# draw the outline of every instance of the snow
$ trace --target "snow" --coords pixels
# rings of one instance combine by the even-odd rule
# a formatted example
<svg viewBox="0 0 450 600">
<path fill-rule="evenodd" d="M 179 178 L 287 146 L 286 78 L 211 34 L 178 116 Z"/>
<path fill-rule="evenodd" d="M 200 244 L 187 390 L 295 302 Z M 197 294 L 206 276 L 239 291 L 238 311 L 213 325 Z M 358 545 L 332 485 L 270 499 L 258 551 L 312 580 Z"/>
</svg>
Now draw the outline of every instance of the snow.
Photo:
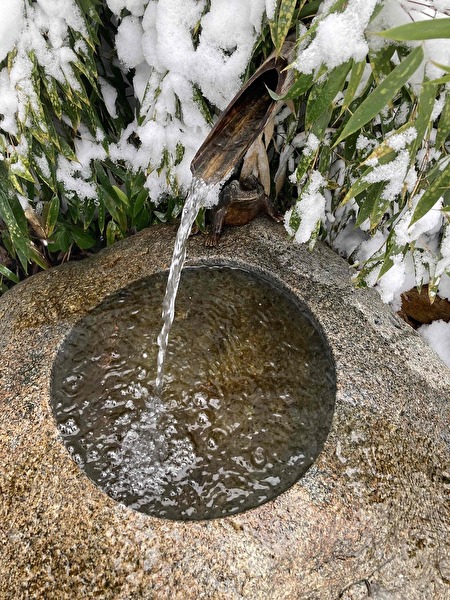
<svg viewBox="0 0 450 600">
<path fill-rule="evenodd" d="M 447 11 L 450 11 L 450 0 L 434 0 L 433 4 L 437 10 L 442 12 L 443 13 Z"/>
<path fill-rule="evenodd" d="M 308 155 L 308 156 L 314 153 L 319 147 L 320 142 L 318 138 L 312 133 L 310 133 L 307 138 L 303 152 L 304 155 Z"/>
<path fill-rule="evenodd" d="M 440 297 L 450 300 L 450 275 L 444 274 L 443 274 L 440 280 L 438 291 Z"/>
<path fill-rule="evenodd" d="M 116 43 L 119 58 L 126 69 L 136 68 L 133 83 L 137 97 L 140 101 L 142 122 L 122 134 L 122 138 L 110 148 L 110 155 L 116 157 L 122 156 L 132 169 L 142 168 L 149 172 L 145 184 L 156 204 L 167 192 L 167 180 L 171 181 L 183 190 L 187 190 L 191 182 L 190 162 L 209 131 L 210 126 L 195 99 L 195 87 L 213 105 L 222 110 L 241 87 L 241 78 L 247 66 L 261 23 L 266 4 L 265 0 L 211 0 L 209 11 L 204 14 L 205 2 L 194 0 L 169 0 L 149 1 L 141 17 L 139 3 L 134 3 L 134 12 L 129 1 L 109 1 L 109 7 L 120 17 L 123 7 L 133 13 L 123 18 L 119 25 Z M 132 131 L 141 139 L 141 148 L 137 150 L 127 141 Z M 178 165 L 173 164 L 179 146 L 184 147 L 184 157 Z M 196 47 L 192 39 L 192 32 L 199 24 L 201 32 Z M 162 155 L 168 156 L 168 164 L 161 165 Z"/>
<path fill-rule="evenodd" d="M 2 17 L 0 20 L 0 61 L 3 61 L 7 55 L 13 48 L 22 33 L 24 26 L 24 3 L 19 0 L 2 0 Z"/>
<path fill-rule="evenodd" d="M 277 5 L 277 0 L 266 0 L 266 12 L 267 18 L 271 20 L 274 18 Z"/>
<path fill-rule="evenodd" d="M 417 138 L 417 131 L 414 127 L 410 127 L 400 134 L 393 134 L 388 137 L 388 143 L 391 148 L 396 151 L 402 150 L 409 144 Z"/>
<path fill-rule="evenodd" d="M 115 88 L 111 85 L 104 79 L 100 77 L 99 82 L 102 95 L 108 112 L 113 118 L 117 118 L 117 112 L 115 104 L 117 96 L 117 92 Z"/>
<path fill-rule="evenodd" d="M 400 310 L 401 305 L 400 298 L 400 294 L 408 288 L 403 285 L 407 274 L 403 254 L 398 254 L 392 257 L 394 265 L 378 280 L 378 290 L 384 303 L 390 304 L 394 310 Z"/>
<path fill-rule="evenodd" d="M 365 58 L 369 50 L 367 42 L 364 36 L 364 30 L 367 26 L 378 0 L 349 0 L 346 9 L 341 13 L 333 13 L 325 16 L 318 26 L 316 36 L 306 49 L 301 49 L 295 65 L 298 70 L 303 73 L 311 73 L 318 70 L 323 63 L 331 69 L 342 64 L 353 58 L 357 63 Z"/>
<path fill-rule="evenodd" d="M 318 171 L 314 171 L 311 175 L 306 190 L 303 191 L 300 199 L 293 208 L 288 211 L 285 216 L 285 225 L 289 233 L 293 234 L 295 242 L 300 244 L 308 241 L 318 222 L 325 218 L 325 198 L 321 191 L 326 182 L 322 175 Z M 293 232 L 289 224 L 293 211 L 300 219 L 300 225 L 296 232 Z"/>
<path fill-rule="evenodd" d="M 423 325 L 417 330 L 423 339 L 427 341 L 436 352 L 445 364 L 450 368 L 450 322 L 446 322 L 442 320 L 437 320 L 428 325 Z"/>
<path fill-rule="evenodd" d="M 17 131 L 16 114 L 18 110 L 18 99 L 10 78 L 7 68 L 5 67 L 0 73 L 0 88 L 1 92 L 0 97 L 0 114 L 3 116 L 1 126 L 4 130 L 14 135 Z"/>
<path fill-rule="evenodd" d="M 369 183 L 373 183 L 386 181 L 387 183 L 382 193 L 382 198 L 389 200 L 393 200 L 401 193 L 406 176 L 409 168 L 410 158 L 409 152 L 406 150 L 402 150 L 394 160 L 386 164 L 377 166 L 367 175 L 362 180 Z"/>
<path fill-rule="evenodd" d="M 118 32 L 116 38 L 116 46 L 119 57 L 125 67 L 131 69 L 137 66 L 143 61 L 144 57 L 142 46 L 143 29 L 138 18 L 133 16 L 128 16 L 123 19 L 118 28 Z"/>
</svg>

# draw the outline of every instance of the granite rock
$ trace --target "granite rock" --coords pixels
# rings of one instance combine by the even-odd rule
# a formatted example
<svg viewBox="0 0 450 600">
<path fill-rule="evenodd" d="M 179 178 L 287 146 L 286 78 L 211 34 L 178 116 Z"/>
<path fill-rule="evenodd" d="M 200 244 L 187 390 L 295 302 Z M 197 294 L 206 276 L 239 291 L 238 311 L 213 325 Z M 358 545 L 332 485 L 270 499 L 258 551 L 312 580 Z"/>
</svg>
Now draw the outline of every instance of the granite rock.
<svg viewBox="0 0 450 600">
<path fill-rule="evenodd" d="M 450 597 L 450 540 L 449 475 L 450 371 L 416 333 L 382 304 L 375 291 L 353 289 L 347 264 L 321 243 L 312 253 L 288 241 L 282 227 L 259 218 L 248 226 L 226 231 L 217 249 L 206 249 L 201 235 L 188 241 L 188 264 L 198 264 L 208 260 L 247 265 L 282 281 L 305 301 L 321 324 L 336 361 L 337 393 L 333 424 L 324 449 L 304 478 L 273 501 L 237 516 L 203 522 L 174 522 L 139 514 L 115 502 L 96 487 L 71 459 L 59 436 L 50 406 L 50 371 L 60 344 L 78 319 L 107 296 L 135 280 L 169 267 L 175 231 L 171 226 L 152 227 L 84 261 L 67 264 L 29 278 L 0 298 L 0 599 L 184 599 L 307 599 L 368 598 L 396 600 L 446 599 Z"/>
</svg>

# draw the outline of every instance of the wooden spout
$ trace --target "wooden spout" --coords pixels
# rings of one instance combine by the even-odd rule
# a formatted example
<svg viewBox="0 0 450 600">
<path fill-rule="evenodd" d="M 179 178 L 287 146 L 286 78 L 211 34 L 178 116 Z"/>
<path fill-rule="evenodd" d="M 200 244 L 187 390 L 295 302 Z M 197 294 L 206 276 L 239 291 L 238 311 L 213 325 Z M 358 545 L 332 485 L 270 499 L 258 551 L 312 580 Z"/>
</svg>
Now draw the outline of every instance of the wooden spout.
<svg viewBox="0 0 450 600">
<path fill-rule="evenodd" d="M 287 72 L 283 69 L 287 66 L 286 53 L 278 57 L 271 55 L 241 89 L 222 113 L 192 161 L 191 168 L 193 175 L 209 183 L 216 183 L 228 178 L 235 166 L 244 155 L 253 142 L 263 130 L 277 103 L 268 93 L 267 88 L 273 90 L 280 95 L 285 87 Z M 290 51 L 294 43 L 288 42 Z"/>
</svg>

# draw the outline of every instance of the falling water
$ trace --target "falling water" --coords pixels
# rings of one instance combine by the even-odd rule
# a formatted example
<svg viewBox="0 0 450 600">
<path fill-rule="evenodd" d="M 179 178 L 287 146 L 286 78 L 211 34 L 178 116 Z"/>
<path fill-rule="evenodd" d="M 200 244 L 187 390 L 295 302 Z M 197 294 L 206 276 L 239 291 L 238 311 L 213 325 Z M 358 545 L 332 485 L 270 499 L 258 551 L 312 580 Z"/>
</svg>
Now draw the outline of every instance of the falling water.
<svg viewBox="0 0 450 600">
<path fill-rule="evenodd" d="M 181 221 L 176 237 L 163 305 L 163 325 L 157 340 L 159 348 L 157 362 L 157 373 L 155 385 L 155 390 L 157 395 L 161 394 L 164 382 L 164 364 L 170 331 L 173 323 L 175 311 L 175 303 L 182 270 L 185 259 L 187 240 L 196 217 L 200 208 L 212 206 L 217 203 L 221 184 L 208 184 L 204 181 L 194 177 L 182 212 Z"/>
</svg>

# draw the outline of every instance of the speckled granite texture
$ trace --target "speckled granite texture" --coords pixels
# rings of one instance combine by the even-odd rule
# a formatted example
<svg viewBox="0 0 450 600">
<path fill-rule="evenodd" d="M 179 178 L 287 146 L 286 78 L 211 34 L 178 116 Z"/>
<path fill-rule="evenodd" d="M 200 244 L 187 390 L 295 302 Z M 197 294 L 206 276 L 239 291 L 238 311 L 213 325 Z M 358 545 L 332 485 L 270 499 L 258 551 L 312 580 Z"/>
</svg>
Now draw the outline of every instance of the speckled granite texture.
<svg viewBox="0 0 450 600">
<path fill-rule="evenodd" d="M 288 241 L 282 228 L 261 218 L 247 227 L 226 231 L 217 250 L 206 250 L 201 235 L 189 241 L 188 259 L 191 264 L 208 257 L 251 265 L 284 280 L 310 307 L 322 325 L 335 355 L 338 383 L 335 417 L 325 448 L 304 479 L 274 501 L 240 515 L 214 521 L 187 523 L 166 521 L 136 513 L 114 502 L 96 487 L 74 463 L 59 438 L 49 404 L 50 372 L 58 347 L 76 320 L 110 293 L 139 278 L 168 267 L 175 233 L 174 227 L 153 227 L 83 262 L 69 264 L 30 278 L 0 299 L 0 596 L 1 600 L 37 599 L 54 600 L 93 598 L 112 599 L 277 599 L 313 600 L 374 598 L 379 600 L 450 599 L 449 428 L 450 372 L 417 335 L 382 305 L 375 292 L 352 289 L 347 264 L 321 244 L 312 254 Z"/>
</svg>

